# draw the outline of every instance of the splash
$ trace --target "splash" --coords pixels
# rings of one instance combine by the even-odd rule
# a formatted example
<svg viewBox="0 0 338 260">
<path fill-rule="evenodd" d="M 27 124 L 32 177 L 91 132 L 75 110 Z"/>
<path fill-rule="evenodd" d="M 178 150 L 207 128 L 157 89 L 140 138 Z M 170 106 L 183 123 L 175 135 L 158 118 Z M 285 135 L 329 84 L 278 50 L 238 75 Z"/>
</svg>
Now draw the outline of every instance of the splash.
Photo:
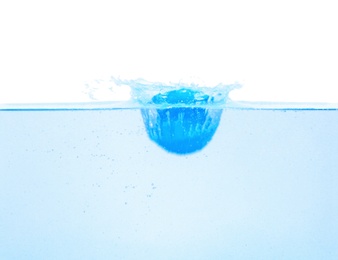
<svg viewBox="0 0 338 260">
<path fill-rule="evenodd" d="M 130 88 L 132 103 L 140 105 L 141 112 L 147 133 L 150 139 L 168 152 L 182 155 L 196 152 L 202 150 L 212 139 L 218 127 L 221 118 L 222 110 L 221 106 L 225 104 L 228 100 L 228 95 L 231 90 L 241 87 L 238 84 L 230 85 L 219 84 L 212 87 L 192 82 L 180 82 L 176 83 L 168 82 L 150 82 L 142 79 L 134 80 L 123 80 L 112 77 L 107 86 L 110 91 L 117 93 L 117 89 Z"/>
<path fill-rule="evenodd" d="M 106 80 L 99 79 L 88 82 L 85 85 L 86 89 L 84 92 L 90 99 L 96 102 L 109 101 L 126 101 L 130 100 L 130 94 L 131 90 L 129 86 L 127 85 L 118 84 L 115 82 L 115 78 L 110 78 L 112 79 Z"/>
<path fill-rule="evenodd" d="M 112 77 L 111 80 L 116 86 L 123 87 L 129 86 L 131 90 L 131 99 L 135 102 L 143 106 L 170 107 L 181 107 L 202 106 L 206 107 L 209 106 L 224 105 L 227 101 L 229 92 L 242 86 L 236 83 L 229 85 L 221 83 L 213 86 L 211 85 L 207 85 L 199 80 L 193 81 L 184 81 L 182 80 L 176 83 L 174 82 L 151 82 L 143 79 L 131 80 L 123 80 Z M 175 95 L 173 94 L 175 90 L 193 90 L 189 93 L 191 100 L 188 102 L 175 100 Z M 167 93 L 171 93 L 167 98 L 166 97 Z M 157 100 L 152 99 L 157 95 Z M 183 98 L 189 98 L 187 95 Z"/>
<path fill-rule="evenodd" d="M 173 106 L 183 107 L 184 106 L 219 106 L 224 107 L 229 100 L 228 97 L 229 92 L 242 86 L 236 83 L 228 85 L 221 83 L 215 85 L 207 84 L 198 79 L 190 80 L 181 80 L 178 82 L 151 82 L 143 79 L 129 80 L 112 77 L 110 79 L 106 80 L 99 79 L 86 83 L 86 89 L 84 93 L 93 101 L 97 104 L 104 102 L 112 102 L 111 105 L 116 105 L 116 102 L 123 102 L 122 106 L 128 108 L 158 107 Z M 179 102 L 168 102 L 153 102 L 152 98 L 156 95 L 167 93 L 174 90 L 178 90 L 181 89 L 188 89 L 196 91 L 194 95 L 195 103 Z M 208 100 L 204 99 L 208 96 Z"/>
</svg>

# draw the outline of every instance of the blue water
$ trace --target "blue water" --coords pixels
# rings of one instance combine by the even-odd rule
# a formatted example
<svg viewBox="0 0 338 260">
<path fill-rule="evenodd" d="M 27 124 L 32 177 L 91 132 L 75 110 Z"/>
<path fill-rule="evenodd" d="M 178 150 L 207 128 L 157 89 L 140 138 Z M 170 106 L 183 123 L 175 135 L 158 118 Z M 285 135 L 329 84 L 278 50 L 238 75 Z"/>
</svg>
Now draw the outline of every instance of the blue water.
<svg viewBox="0 0 338 260">
<path fill-rule="evenodd" d="M 170 151 L 156 142 L 149 133 L 149 127 L 140 109 L 70 110 L 48 111 L 0 111 L 0 259 L 338 259 L 338 221 L 338 110 L 288 110 L 222 109 L 216 129 L 203 148 L 190 153 L 180 153 Z M 219 108 L 208 108 L 208 113 L 213 114 Z M 175 129 L 184 129 L 178 120 Z"/>
<path fill-rule="evenodd" d="M 192 84 L 150 83 L 143 80 L 123 81 L 114 78 L 104 83 L 104 93 L 115 93 L 120 86 L 131 86 L 131 100 L 123 102 L 102 102 L 96 99 L 101 89 L 97 86 L 90 87 L 88 94 L 94 101 L 90 103 L 46 104 L 0 104 L 0 259 L 337 259 L 338 221 L 338 176 L 338 109 L 336 104 L 292 104 L 233 102 L 228 97 L 228 92 L 240 86 L 220 84 L 212 88 Z"/>
</svg>

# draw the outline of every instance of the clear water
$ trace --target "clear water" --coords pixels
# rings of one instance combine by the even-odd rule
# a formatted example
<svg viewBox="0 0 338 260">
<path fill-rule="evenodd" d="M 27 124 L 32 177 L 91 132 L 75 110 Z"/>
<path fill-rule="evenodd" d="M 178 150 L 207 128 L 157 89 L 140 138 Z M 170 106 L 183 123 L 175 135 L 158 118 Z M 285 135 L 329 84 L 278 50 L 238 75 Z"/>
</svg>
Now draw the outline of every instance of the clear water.
<svg viewBox="0 0 338 260">
<path fill-rule="evenodd" d="M 338 110 L 287 110 L 223 109 L 217 129 L 205 147 L 193 153 L 183 154 L 168 151 L 150 139 L 140 109 L 70 110 L 61 111 L 0 111 L 0 259 L 338 259 L 338 221 Z"/>
</svg>

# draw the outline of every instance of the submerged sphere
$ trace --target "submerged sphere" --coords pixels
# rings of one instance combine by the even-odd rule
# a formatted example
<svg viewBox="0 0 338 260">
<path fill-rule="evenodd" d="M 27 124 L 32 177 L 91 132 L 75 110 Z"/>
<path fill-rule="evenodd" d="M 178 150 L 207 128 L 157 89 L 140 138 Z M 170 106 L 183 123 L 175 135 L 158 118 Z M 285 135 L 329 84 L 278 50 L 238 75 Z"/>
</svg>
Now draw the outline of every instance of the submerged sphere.
<svg viewBox="0 0 338 260">
<path fill-rule="evenodd" d="M 186 89 L 168 91 L 167 93 L 155 95 L 152 99 L 153 104 L 162 105 L 166 108 L 158 108 L 142 109 L 142 114 L 146 129 L 150 139 L 169 152 L 180 154 L 189 154 L 203 149 L 212 138 L 219 124 L 222 112 L 222 109 L 215 109 L 202 107 L 199 105 L 206 105 L 209 101 L 209 96 L 197 91 Z"/>
</svg>

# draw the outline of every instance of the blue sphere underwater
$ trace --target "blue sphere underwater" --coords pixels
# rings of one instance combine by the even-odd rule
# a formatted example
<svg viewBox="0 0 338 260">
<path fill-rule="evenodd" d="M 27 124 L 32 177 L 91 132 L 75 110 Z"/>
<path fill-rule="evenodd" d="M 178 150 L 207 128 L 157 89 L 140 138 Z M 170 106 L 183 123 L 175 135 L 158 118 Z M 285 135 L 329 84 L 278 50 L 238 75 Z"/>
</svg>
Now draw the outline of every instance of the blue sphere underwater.
<svg viewBox="0 0 338 260">
<path fill-rule="evenodd" d="M 141 110 L 142 116 L 150 139 L 169 152 L 183 155 L 193 153 L 202 149 L 210 142 L 218 127 L 223 109 L 207 108 L 199 106 L 208 104 L 209 100 L 209 96 L 197 91 L 183 88 L 183 89 L 169 91 L 163 94 L 157 94 L 152 99 L 152 103 L 158 105 L 162 105 L 166 108 L 150 108 Z"/>
</svg>

